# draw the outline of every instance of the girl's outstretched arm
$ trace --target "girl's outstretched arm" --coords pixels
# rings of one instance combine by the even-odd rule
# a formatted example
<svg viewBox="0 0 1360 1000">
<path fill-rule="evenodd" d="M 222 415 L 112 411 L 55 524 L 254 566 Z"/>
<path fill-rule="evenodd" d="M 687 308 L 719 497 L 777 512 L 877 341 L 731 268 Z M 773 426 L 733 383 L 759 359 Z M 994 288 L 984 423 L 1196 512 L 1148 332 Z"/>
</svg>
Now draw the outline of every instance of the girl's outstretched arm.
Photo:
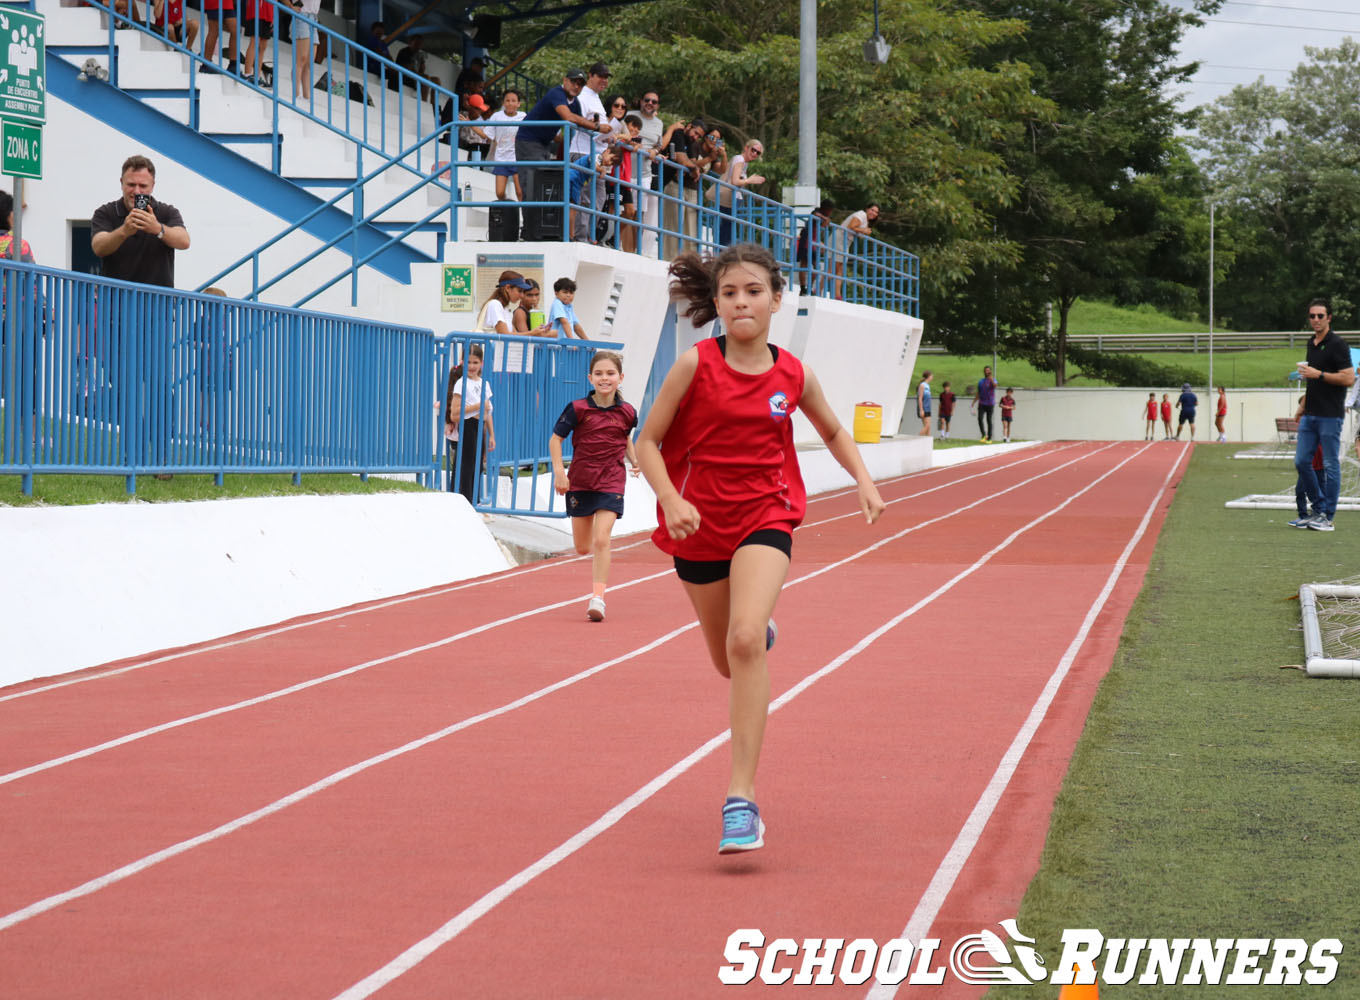
<svg viewBox="0 0 1360 1000">
<path fill-rule="evenodd" d="M 697 349 L 691 348 L 681 355 L 666 377 L 651 408 L 638 440 L 637 451 L 642 473 L 656 495 L 661 508 L 665 527 L 672 538 L 679 540 L 694 534 L 699 528 L 699 514 L 696 508 L 682 497 L 670 479 L 660 449 L 660 442 L 665 436 L 693 380 L 698 364 Z"/>
<path fill-rule="evenodd" d="M 830 452 L 837 461 L 856 481 L 861 509 L 870 525 L 875 523 L 885 508 L 876 486 L 865 466 L 852 436 L 835 416 L 813 372 L 805 366 L 805 382 L 800 407 L 818 432 Z"/>
<path fill-rule="evenodd" d="M 631 469 L 632 475 L 637 476 L 640 471 L 639 459 L 634 441 L 630 436 L 626 441 L 626 457 Z"/>
</svg>

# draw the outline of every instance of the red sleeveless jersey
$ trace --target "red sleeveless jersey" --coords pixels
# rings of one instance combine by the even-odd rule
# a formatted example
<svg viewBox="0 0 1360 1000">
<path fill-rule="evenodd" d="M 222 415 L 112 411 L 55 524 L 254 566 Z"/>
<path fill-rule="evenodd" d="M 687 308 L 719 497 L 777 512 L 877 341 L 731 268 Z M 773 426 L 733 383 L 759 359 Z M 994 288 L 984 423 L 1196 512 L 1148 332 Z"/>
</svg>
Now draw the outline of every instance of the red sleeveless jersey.
<svg viewBox="0 0 1360 1000">
<path fill-rule="evenodd" d="M 774 528 L 792 532 L 806 513 L 806 495 L 793 442 L 792 418 L 804 389 L 804 365 L 787 351 L 774 348 L 774 367 L 756 376 L 735 371 L 724 361 L 722 337 L 699 342 L 695 375 L 660 446 L 671 483 L 701 513 L 698 532 L 680 542 L 669 538 L 658 503 L 658 526 L 652 540 L 665 552 L 684 559 L 700 561 L 730 559 L 739 543 L 757 530 Z"/>
</svg>

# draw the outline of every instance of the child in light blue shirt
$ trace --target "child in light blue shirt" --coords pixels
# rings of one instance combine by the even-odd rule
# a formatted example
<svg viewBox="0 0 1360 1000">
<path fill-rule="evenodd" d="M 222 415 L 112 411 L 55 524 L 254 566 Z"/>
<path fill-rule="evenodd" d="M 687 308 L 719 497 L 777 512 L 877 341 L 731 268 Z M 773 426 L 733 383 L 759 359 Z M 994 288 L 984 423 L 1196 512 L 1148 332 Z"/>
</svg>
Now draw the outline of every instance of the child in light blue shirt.
<svg viewBox="0 0 1360 1000">
<path fill-rule="evenodd" d="M 588 339 L 575 313 L 572 305 L 577 285 L 572 279 L 563 277 L 557 280 L 553 287 L 556 298 L 550 309 L 549 323 L 558 337 L 568 337 L 575 336 L 581 339 Z"/>
</svg>

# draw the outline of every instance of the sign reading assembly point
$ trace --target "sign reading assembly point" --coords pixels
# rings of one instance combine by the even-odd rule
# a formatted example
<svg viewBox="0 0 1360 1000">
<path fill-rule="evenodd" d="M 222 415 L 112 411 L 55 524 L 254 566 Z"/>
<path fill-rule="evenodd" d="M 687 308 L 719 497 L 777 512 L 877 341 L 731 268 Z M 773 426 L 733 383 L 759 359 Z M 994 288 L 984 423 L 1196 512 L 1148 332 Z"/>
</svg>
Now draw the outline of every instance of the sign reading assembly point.
<svg viewBox="0 0 1360 1000">
<path fill-rule="evenodd" d="M 25 121 L 39 124 L 45 121 L 45 16 L 0 5 L 0 119 Z"/>
</svg>

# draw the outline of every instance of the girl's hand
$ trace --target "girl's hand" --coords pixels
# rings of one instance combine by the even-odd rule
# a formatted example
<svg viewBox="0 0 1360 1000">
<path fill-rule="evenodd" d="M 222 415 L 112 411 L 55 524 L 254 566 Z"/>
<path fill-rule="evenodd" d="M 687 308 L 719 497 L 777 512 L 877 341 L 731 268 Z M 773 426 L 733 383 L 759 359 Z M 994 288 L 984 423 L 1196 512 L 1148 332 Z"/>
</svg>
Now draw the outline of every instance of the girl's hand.
<svg viewBox="0 0 1360 1000">
<path fill-rule="evenodd" d="M 569 489 L 569 480 L 565 471 L 554 473 L 554 487 L 556 492 L 560 495 L 565 495 Z"/>
<path fill-rule="evenodd" d="M 667 530 L 671 538 L 678 541 L 695 534 L 700 527 L 700 515 L 696 508 L 689 502 L 678 496 L 662 505 L 662 512 Z"/>
<path fill-rule="evenodd" d="M 635 464 L 631 466 L 631 472 L 630 474 L 634 477 L 638 477 L 641 473 L 641 469 L 639 465 Z"/>
<path fill-rule="evenodd" d="M 456 427 L 455 423 L 446 420 L 445 425 L 445 433 L 446 437 L 450 437 L 455 433 Z"/>
<path fill-rule="evenodd" d="M 495 439 L 494 435 L 490 435 L 488 439 L 487 449 L 485 449 L 489 452 L 495 451 L 496 446 Z"/>
<path fill-rule="evenodd" d="M 875 484 L 871 482 L 859 486 L 859 501 L 861 510 L 865 515 L 867 524 L 874 524 L 884 511 L 886 506 L 878 492 Z"/>
</svg>

